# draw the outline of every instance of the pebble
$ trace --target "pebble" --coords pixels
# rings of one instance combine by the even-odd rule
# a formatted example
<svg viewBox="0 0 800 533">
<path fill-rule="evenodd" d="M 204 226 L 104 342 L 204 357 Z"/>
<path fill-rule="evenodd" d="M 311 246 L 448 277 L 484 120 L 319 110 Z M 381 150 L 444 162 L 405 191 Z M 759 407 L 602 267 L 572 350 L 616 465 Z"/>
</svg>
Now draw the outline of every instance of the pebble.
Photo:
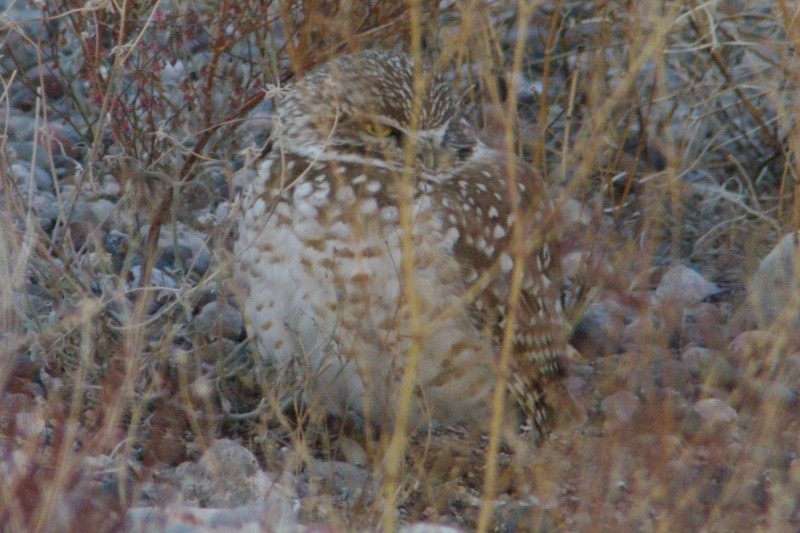
<svg viewBox="0 0 800 533">
<path fill-rule="evenodd" d="M 619 304 L 610 299 L 591 303 L 585 312 L 573 329 L 571 340 L 573 345 L 583 357 L 598 357 L 620 352 L 622 348 L 623 334 L 627 320 L 627 314 Z"/>
<path fill-rule="evenodd" d="M 713 387 L 732 388 L 737 382 L 737 374 L 735 369 L 731 363 L 720 352 L 706 348 L 695 346 L 688 346 L 681 355 L 681 360 L 686 366 L 693 378 L 706 386 Z"/>
<path fill-rule="evenodd" d="M 364 497 L 366 502 L 371 502 L 380 492 L 379 484 L 372 479 L 368 471 L 355 465 L 340 461 L 327 461 L 311 459 L 306 471 L 309 485 L 313 492 L 315 487 L 319 490 L 335 495 L 342 501 L 355 502 Z"/>
<path fill-rule="evenodd" d="M 623 351 L 633 351 L 640 350 L 644 345 L 655 346 L 669 346 L 671 340 L 669 333 L 663 325 L 661 318 L 651 312 L 645 311 L 631 320 L 622 330 L 621 339 L 621 343 Z"/>
<path fill-rule="evenodd" d="M 681 360 L 695 379 L 701 379 L 710 365 L 715 353 L 712 349 L 696 346 L 689 346 L 681 355 Z"/>
<path fill-rule="evenodd" d="M 159 256 L 157 260 L 157 267 L 169 270 L 179 270 L 184 271 L 187 267 L 199 275 L 203 275 L 210 266 L 212 258 L 211 253 L 208 248 L 208 235 L 192 228 L 178 221 L 174 228 L 170 225 L 162 226 L 158 242 Z M 145 239 L 150 225 L 144 225 L 141 231 L 141 237 Z M 178 251 L 178 256 L 174 255 L 176 247 Z M 180 258 L 180 269 L 177 259 Z"/>
<path fill-rule="evenodd" d="M 728 348 L 731 357 L 731 361 L 745 379 L 752 379 L 761 373 L 764 368 L 777 364 L 777 359 L 783 355 L 782 350 L 776 350 L 776 337 L 768 331 L 754 330 L 741 333 L 732 340 Z"/>
<path fill-rule="evenodd" d="M 798 392 L 782 383 L 770 382 L 766 382 L 760 389 L 760 398 L 763 406 L 768 406 L 771 416 L 776 416 L 781 413 L 791 413 L 793 418 L 798 406 Z M 787 419 L 787 423 L 792 421 Z"/>
<path fill-rule="evenodd" d="M 132 507 L 126 513 L 126 521 L 130 531 L 163 531 L 169 533 L 182 533 L 216 531 L 237 531 L 247 533 L 259 533 L 265 531 L 302 531 L 293 510 L 284 505 L 276 505 L 268 500 L 230 509 L 220 508 L 204 508 L 178 504 L 154 507 Z"/>
<path fill-rule="evenodd" d="M 152 287 L 171 289 L 175 289 L 179 286 L 170 275 L 157 268 L 153 268 L 151 272 L 150 283 Z M 141 288 L 142 265 L 134 265 L 130 270 L 132 277 L 131 287 L 135 288 Z"/>
<path fill-rule="evenodd" d="M 728 343 L 727 333 L 724 327 L 725 317 L 716 305 L 709 303 L 698 303 L 684 310 L 681 325 L 681 335 L 683 344 L 691 344 L 718 349 L 724 348 Z"/>
<path fill-rule="evenodd" d="M 368 465 L 368 457 L 366 452 L 362 446 L 355 440 L 344 436 L 339 436 L 336 442 L 337 449 L 342 455 L 345 461 L 358 467 L 363 468 Z"/>
<path fill-rule="evenodd" d="M 190 271 L 200 276 L 204 275 L 210 267 L 212 258 L 211 254 L 206 247 L 197 250 L 181 244 L 167 248 L 162 248 L 154 265 L 158 268 L 170 271 L 185 272 Z"/>
<path fill-rule="evenodd" d="M 449 526 L 439 524 L 427 523 L 416 523 L 418 524 L 408 525 L 399 529 L 400 533 L 463 533 L 464 530 Z"/>
<path fill-rule="evenodd" d="M 244 321 L 241 313 L 237 308 L 227 303 L 216 301 L 212 301 L 204 306 L 194 319 L 192 327 L 197 331 L 207 336 L 224 338 L 233 340 L 237 340 L 242 336 L 244 329 Z"/>
<path fill-rule="evenodd" d="M 7 143 L 6 149 L 14 149 L 15 158 L 17 162 L 24 163 L 29 166 L 33 163 L 35 167 L 43 170 L 48 171 L 50 167 L 50 161 L 48 155 L 42 146 L 35 146 L 33 142 L 29 141 L 12 141 Z"/>
<path fill-rule="evenodd" d="M 601 403 L 601 411 L 606 414 L 606 421 L 607 425 L 615 426 L 625 424 L 631 421 L 634 415 L 640 407 L 641 402 L 637 396 L 628 391 L 621 391 L 603 399 Z"/>
<path fill-rule="evenodd" d="M 712 398 L 697 401 L 694 406 L 694 410 L 698 413 L 705 424 L 716 425 L 726 425 L 731 423 L 736 419 L 738 415 L 735 409 L 720 399 Z"/>
<path fill-rule="evenodd" d="M 711 296 L 719 294 L 721 290 L 717 285 L 705 279 L 700 273 L 686 266 L 678 265 L 668 270 L 664 275 L 655 292 L 656 299 L 663 303 L 671 303 L 679 308 L 683 308 L 701 301 Z"/>
<path fill-rule="evenodd" d="M 797 352 L 786 358 L 784 369 L 782 373 L 782 377 L 789 386 L 794 388 L 800 390 L 800 352 Z"/>
<path fill-rule="evenodd" d="M 43 95 L 46 99 L 55 100 L 62 98 L 66 93 L 68 89 L 61 76 L 54 65 L 35 65 L 26 72 L 26 77 L 29 84 L 36 92 L 31 94 L 32 97 Z M 40 88 L 43 90 L 36 90 Z"/>
<path fill-rule="evenodd" d="M 795 242 L 796 234 L 791 233 L 784 236 L 759 265 L 748 288 L 749 299 L 756 313 L 759 326 L 763 329 L 767 329 L 776 322 L 792 296 L 797 293 L 798 287 L 795 274 Z M 800 314 L 795 310 L 781 318 L 783 331 L 797 331 L 800 327 Z"/>
<path fill-rule="evenodd" d="M 93 201 L 89 204 L 89 208 L 97 221 L 103 223 L 107 224 L 116 208 L 116 204 L 104 198 L 100 198 Z"/>
<path fill-rule="evenodd" d="M 81 157 L 83 151 L 82 147 L 83 145 L 80 136 L 72 127 L 54 122 L 50 122 L 42 127 L 37 136 L 40 146 L 48 155 L 52 154 L 54 158 L 61 157 L 72 159 L 77 159 Z"/>
<path fill-rule="evenodd" d="M 0 106 L 0 122 L 6 130 L 8 136 L 11 141 L 33 141 L 36 125 L 36 121 L 32 119 L 28 113 L 23 113 L 16 109 L 11 108 L 7 110 L 4 106 Z M 10 143 L 6 143 L 6 150 L 10 147 Z"/>
<path fill-rule="evenodd" d="M 667 359 L 665 360 L 655 361 L 650 368 L 654 384 L 659 387 L 676 389 L 682 396 L 687 396 L 691 394 L 693 387 L 690 372 L 682 361 L 674 359 Z"/>
</svg>

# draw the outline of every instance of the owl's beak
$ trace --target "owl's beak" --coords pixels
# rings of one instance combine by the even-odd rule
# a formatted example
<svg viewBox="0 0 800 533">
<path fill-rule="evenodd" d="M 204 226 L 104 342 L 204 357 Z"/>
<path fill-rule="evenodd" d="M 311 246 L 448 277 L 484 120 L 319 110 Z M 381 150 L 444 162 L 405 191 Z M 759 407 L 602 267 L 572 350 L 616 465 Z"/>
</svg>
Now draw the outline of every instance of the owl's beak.
<svg viewBox="0 0 800 533">
<path fill-rule="evenodd" d="M 440 150 L 435 140 L 425 137 L 420 137 L 417 142 L 416 151 L 417 160 L 428 170 L 437 170 L 437 164 L 441 158 Z"/>
</svg>

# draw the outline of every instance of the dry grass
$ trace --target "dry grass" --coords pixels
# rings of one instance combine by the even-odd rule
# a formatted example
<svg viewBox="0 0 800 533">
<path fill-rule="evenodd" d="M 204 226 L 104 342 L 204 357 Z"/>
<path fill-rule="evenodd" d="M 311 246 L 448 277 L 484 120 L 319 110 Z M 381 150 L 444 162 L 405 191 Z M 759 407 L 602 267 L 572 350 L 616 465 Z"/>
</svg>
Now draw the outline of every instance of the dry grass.
<svg viewBox="0 0 800 533">
<path fill-rule="evenodd" d="M 602 265 L 588 279 L 597 300 L 614 302 L 626 318 L 610 330 L 622 339 L 612 350 L 590 344 L 572 363 L 572 383 L 588 418 L 580 427 L 565 428 L 537 448 L 526 435 L 500 440 L 499 423 L 485 441 L 452 431 L 409 436 L 402 416 L 374 471 L 385 497 L 344 504 L 334 498 L 306 499 L 300 518 L 344 530 L 426 520 L 499 530 L 796 530 L 800 485 L 796 413 L 800 362 L 788 331 L 738 337 L 756 327 L 746 307 L 745 283 L 777 237 L 800 226 L 798 175 L 798 5 L 792 1 L 632 3 L 424 2 L 353 1 L 79 2 L 56 0 L 31 9 L 32 19 L 0 18 L 0 119 L 0 222 L 0 478 L 0 520 L 9 531 L 62 529 L 78 523 L 101 530 L 117 529 L 152 473 L 197 458 L 214 438 L 233 437 L 255 452 L 264 470 L 302 472 L 313 457 L 340 457 L 321 425 L 286 418 L 297 376 L 276 376 L 243 339 L 197 328 L 197 315 L 209 301 L 234 302 L 230 270 L 238 191 L 268 135 L 271 100 L 280 84 L 341 52 L 368 47 L 403 47 L 451 73 L 469 116 L 491 142 L 512 147 L 540 170 L 561 206 L 578 199 L 589 222 L 567 230 L 568 249 L 590 252 Z M 706 307 L 653 306 L 649 296 L 667 266 L 691 264 L 725 291 Z M 34 158 L 57 179 L 50 204 L 44 205 L 13 165 Z M 686 376 L 674 364 L 689 346 L 698 344 L 715 352 L 714 367 Z M 720 399 L 737 412 L 731 424 L 705 424 L 695 408 L 702 399 Z M 29 159 L 14 140 L 12 108 L 35 121 Z M 604 401 L 625 391 L 635 398 L 633 418 L 617 421 Z M 205 240 L 187 256 L 179 234 L 188 227 Z M 60 124 L 79 135 L 67 149 L 47 124 Z M 401 394 L 408 406 L 414 382 L 409 378 Z M 413 264 L 402 270 L 413 293 Z M 687 325 L 693 311 L 711 321 Z M 176 282 L 163 288 L 164 271 Z M 110 208 L 92 210 L 103 199 Z M 208 265 L 199 269 L 200 249 Z"/>
</svg>

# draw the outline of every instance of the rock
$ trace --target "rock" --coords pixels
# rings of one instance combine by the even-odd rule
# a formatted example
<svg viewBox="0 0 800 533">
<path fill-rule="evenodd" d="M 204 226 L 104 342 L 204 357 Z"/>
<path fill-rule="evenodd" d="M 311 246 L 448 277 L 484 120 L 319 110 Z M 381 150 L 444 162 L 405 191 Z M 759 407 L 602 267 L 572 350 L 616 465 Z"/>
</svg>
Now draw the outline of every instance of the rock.
<svg viewBox="0 0 800 533">
<path fill-rule="evenodd" d="M 174 235 L 172 226 L 162 226 L 158 242 L 159 254 L 156 265 L 157 267 L 168 270 L 180 270 L 185 272 L 188 268 L 202 276 L 211 264 L 211 255 L 207 244 L 208 236 L 179 222 L 176 226 L 176 231 Z M 150 225 L 145 225 L 142 229 L 141 236 L 145 239 Z M 175 250 L 179 251 L 176 258 Z"/>
<path fill-rule="evenodd" d="M 129 237 L 125 234 L 117 230 L 112 230 L 104 237 L 103 246 L 104 251 L 110 254 L 114 272 L 119 273 L 122 268 L 130 248 L 129 243 Z"/>
<path fill-rule="evenodd" d="M 242 335 L 244 328 L 244 321 L 242 315 L 238 309 L 226 303 L 217 301 L 212 301 L 204 306 L 200 312 L 194 319 L 192 327 L 198 332 L 207 336 L 235 340 L 239 339 Z"/>
<path fill-rule="evenodd" d="M 644 312 L 635 318 L 623 328 L 621 342 L 623 351 L 637 351 L 643 346 L 647 345 L 652 346 L 669 346 L 671 343 L 670 332 L 664 327 L 662 319 L 658 316 L 651 312 Z"/>
<path fill-rule="evenodd" d="M 111 198 L 116 198 L 122 193 L 119 183 L 115 177 L 111 174 L 105 174 L 100 181 L 100 186 L 101 194 Z"/>
<path fill-rule="evenodd" d="M 51 99 L 58 99 L 63 97 L 66 93 L 68 88 L 60 73 L 54 65 L 36 65 L 26 72 L 26 78 L 32 87 L 42 87 L 44 98 Z"/>
<path fill-rule="evenodd" d="M 181 500 L 206 507 L 237 508 L 261 502 L 271 502 L 278 507 L 288 507 L 290 503 L 290 493 L 281 486 L 268 474 L 260 470 L 257 459 L 251 452 L 236 442 L 226 439 L 220 439 L 213 442 L 197 462 L 184 462 L 174 469 L 171 476 L 180 489 Z"/>
<path fill-rule="evenodd" d="M 772 351 L 776 343 L 775 337 L 767 331 L 759 330 L 746 331 L 737 335 L 729 345 L 729 350 L 737 359 L 744 360 L 766 356 L 768 352 Z"/>
<path fill-rule="evenodd" d="M 787 424 L 792 422 L 798 405 L 798 393 L 794 390 L 781 383 L 767 382 L 759 389 L 759 394 L 761 402 L 773 417 L 781 415 L 790 414 L 792 419 L 786 421 Z"/>
<path fill-rule="evenodd" d="M 23 196 L 28 196 L 29 193 L 36 194 L 39 190 L 35 180 L 32 175 L 30 165 L 23 163 L 12 163 L 10 170 L 16 184 Z"/>
<path fill-rule="evenodd" d="M 91 201 L 89 207 L 91 211 L 100 224 L 106 224 L 111 217 L 116 206 L 113 202 L 102 198 Z"/>
<path fill-rule="evenodd" d="M 782 371 L 782 375 L 783 379 L 787 385 L 800 391 L 800 352 L 797 352 L 788 357 L 785 362 L 785 365 Z"/>
<path fill-rule="evenodd" d="M 212 367 L 228 357 L 237 351 L 238 342 L 224 338 L 216 338 L 209 341 L 205 339 L 199 339 L 194 342 L 193 361 L 205 363 Z M 201 385 L 197 381 L 196 385 Z"/>
<path fill-rule="evenodd" d="M 667 270 L 655 292 L 656 299 L 663 303 L 669 303 L 681 308 L 700 302 L 709 297 L 717 294 L 721 291 L 717 285 L 707 280 L 699 273 L 683 265 L 679 265 Z"/>
<path fill-rule="evenodd" d="M 542 533 L 563 530 L 563 523 L 561 528 L 557 522 L 563 522 L 563 515 L 555 508 L 547 508 L 536 496 L 528 496 L 529 501 L 517 501 L 499 502 L 494 513 L 492 531 L 513 532 L 529 532 L 534 531 Z"/>
<path fill-rule="evenodd" d="M 210 266 L 212 257 L 207 248 L 202 248 L 196 251 L 188 246 L 178 245 L 161 250 L 156 261 L 155 267 L 170 271 L 185 272 L 190 271 L 202 276 L 207 271 Z"/>
<path fill-rule="evenodd" d="M 16 181 L 20 191 L 25 198 L 29 194 L 35 194 L 42 190 L 48 192 L 53 192 L 52 180 L 48 174 L 37 167 L 32 168 L 26 163 L 19 162 L 11 165 L 10 170 Z"/>
<path fill-rule="evenodd" d="M 100 229 L 98 226 L 98 222 L 93 213 L 88 202 L 80 199 L 73 201 L 72 194 L 62 194 L 62 199 L 66 199 L 63 204 L 58 205 L 61 209 L 62 216 L 68 218 L 68 223 L 65 229 L 62 224 L 63 218 L 59 222 L 54 231 L 53 240 L 59 242 L 64 238 L 68 238 L 72 241 L 75 251 L 81 249 L 89 238 L 99 238 Z"/>
<path fill-rule="evenodd" d="M 689 410 L 684 420 L 683 431 L 686 436 L 705 442 L 712 443 L 716 446 L 730 444 L 736 437 L 737 431 L 734 423 L 738 417 L 738 412 L 724 401 L 716 398 L 708 398 L 696 402 Z"/>
<path fill-rule="evenodd" d="M 744 332 L 735 337 L 731 342 L 728 349 L 732 363 L 739 371 L 745 379 L 752 379 L 759 375 L 764 369 L 776 364 L 778 359 L 784 355 L 782 350 L 778 350 L 777 340 L 776 336 L 767 331 L 755 330 L 754 331 Z"/>
<path fill-rule="evenodd" d="M 362 446 L 356 441 L 350 438 L 341 435 L 336 442 L 337 448 L 347 462 L 361 468 L 368 466 L 368 457 L 366 452 Z"/>
<path fill-rule="evenodd" d="M 711 387 L 720 387 L 728 389 L 732 388 L 737 383 L 737 376 L 735 368 L 725 358 L 721 353 L 706 348 L 695 346 L 691 346 L 684 351 L 681 356 L 681 360 L 689 371 L 693 378 L 699 381 L 704 385 Z"/>
<path fill-rule="evenodd" d="M 10 140 L 15 141 L 32 141 L 36 125 L 36 122 L 30 114 L 21 112 L 12 108 L 7 111 L 5 107 L 0 107 L 0 125 L 4 127 L 8 128 L 8 135 Z M 5 146 L 8 150 L 8 145 Z"/>
<path fill-rule="evenodd" d="M 182 505 L 151 507 L 132 507 L 126 511 L 126 520 L 129 531 L 165 531 L 170 533 L 212 531 L 237 531 L 247 533 L 258 533 L 264 531 L 302 531 L 292 508 L 286 503 L 270 498 L 263 501 L 230 509 L 204 508 Z"/>
<path fill-rule="evenodd" d="M 630 392 L 626 391 L 622 391 L 607 397 L 601 403 L 601 411 L 606 414 L 606 421 L 607 425 L 615 426 L 625 424 L 631 421 L 632 418 L 639 408 L 641 403 L 637 396 Z"/>
<path fill-rule="evenodd" d="M 651 366 L 651 370 L 655 384 L 660 387 L 676 389 L 683 396 L 689 395 L 693 388 L 691 380 L 691 375 L 687 368 L 681 361 L 673 359 L 666 359 L 668 360 L 656 361 Z"/>
<path fill-rule="evenodd" d="M 55 122 L 50 122 L 42 127 L 37 136 L 41 149 L 45 150 L 47 154 L 52 154 L 54 159 L 58 156 L 65 157 L 71 159 L 77 159 L 81 157 L 83 150 L 81 146 L 82 141 L 79 134 L 71 127 L 66 125 Z"/>
<path fill-rule="evenodd" d="M 627 320 L 626 314 L 621 305 L 610 299 L 597 302 L 592 302 L 573 329 L 571 343 L 583 357 L 602 356 L 620 352 L 622 348 L 622 338 Z"/>
<path fill-rule="evenodd" d="M 185 185 L 182 191 L 182 198 L 185 203 L 187 211 L 198 211 L 206 209 L 210 209 L 210 205 L 228 197 L 228 183 L 226 178 L 220 170 L 215 168 L 208 168 L 193 180 Z"/>
<path fill-rule="evenodd" d="M 463 530 L 449 526 L 439 524 L 423 523 L 414 524 L 405 526 L 400 529 L 400 533 L 462 533 Z"/>
<path fill-rule="evenodd" d="M 559 215 L 563 225 L 567 228 L 579 228 L 582 230 L 591 223 L 592 218 L 589 209 L 580 202 L 571 198 L 567 198 L 560 206 Z"/>
<path fill-rule="evenodd" d="M 726 338 L 725 322 L 726 318 L 716 305 L 709 303 L 699 303 L 688 308 L 684 311 L 681 323 L 681 335 L 683 343 L 719 349 L 724 348 L 730 340 Z"/>
<path fill-rule="evenodd" d="M 723 401 L 715 398 L 708 398 L 696 402 L 693 408 L 700 416 L 702 420 L 705 424 L 715 425 L 727 425 L 735 421 L 738 415 L 736 410 Z"/>
<path fill-rule="evenodd" d="M 179 287 L 173 278 L 161 270 L 156 268 L 152 268 L 150 282 L 152 287 L 174 289 Z M 136 265 L 131 268 L 130 272 L 132 276 L 132 281 L 131 286 L 135 288 L 141 288 L 142 265 Z"/>
<path fill-rule="evenodd" d="M 322 491 L 333 494 L 343 501 L 356 501 L 363 497 L 365 502 L 371 502 L 379 492 L 379 486 L 370 476 L 368 471 L 364 469 L 351 464 L 339 461 L 326 461 L 311 459 L 307 469 L 310 487 L 318 486 Z"/>
<path fill-rule="evenodd" d="M 657 426 L 661 426 L 666 423 L 677 424 L 682 422 L 686 417 L 690 410 L 690 405 L 686 398 L 688 396 L 670 387 L 666 387 L 657 390 L 652 396 L 647 398 L 646 408 L 643 408 L 642 415 L 645 416 L 649 424 L 654 424 Z"/>
<path fill-rule="evenodd" d="M 710 365 L 710 362 L 714 356 L 714 352 L 707 348 L 695 346 L 691 346 L 684 351 L 681 355 L 681 360 L 695 379 L 700 379 Z"/>
<path fill-rule="evenodd" d="M 582 377 L 575 375 L 568 375 L 565 381 L 565 386 L 568 393 L 572 398 L 579 402 L 588 399 L 592 389 L 588 381 Z"/>
<path fill-rule="evenodd" d="M 2 398 L 4 409 L 6 410 L 3 418 L 8 417 L 9 420 L 0 419 L 4 427 L 13 428 L 13 432 L 8 435 L 8 438 L 31 442 L 42 438 L 46 424 L 43 414 L 43 405 L 27 395 L 21 394 L 5 394 Z"/>
<path fill-rule="evenodd" d="M 226 439 L 220 439 L 215 441 L 206 451 L 201 458 L 199 463 L 207 472 L 220 475 L 229 476 L 240 476 L 245 477 L 255 474 L 258 470 L 258 462 L 254 455 L 246 448 L 232 440 Z"/>
<path fill-rule="evenodd" d="M 50 161 L 44 149 L 39 145 L 34 152 L 34 143 L 27 141 L 8 142 L 6 148 L 8 151 L 12 150 L 15 157 L 15 162 L 25 163 L 29 168 L 32 164 L 35 168 L 39 168 L 50 174 Z M 48 188 L 52 188 L 52 185 Z"/>
<path fill-rule="evenodd" d="M 748 288 L 748 297 L 755 311 L 759 326 L 764 330 L 776 324 L 785 331 L 797 332 L 800 327 L 800 295 L 795 274 L 795 263 L 800 260 L 800 247 L 795 245 L 795 234 L 791 233 L 783 237 L 773 250 L 763 259 L 758 267 Z"/>
</svg>

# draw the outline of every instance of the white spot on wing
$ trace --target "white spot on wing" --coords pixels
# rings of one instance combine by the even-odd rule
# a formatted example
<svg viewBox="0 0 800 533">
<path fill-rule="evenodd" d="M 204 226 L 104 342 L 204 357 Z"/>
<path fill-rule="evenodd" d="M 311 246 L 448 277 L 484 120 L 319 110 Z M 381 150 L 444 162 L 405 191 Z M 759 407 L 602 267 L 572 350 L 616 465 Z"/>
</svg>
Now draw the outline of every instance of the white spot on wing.
<svg viewBox="0 0 800 533">
<path fill-rule="evenodd" d="M 336 199 L 337 201 L 346 205 L 350 205 L 355 202 L 356 197 L 353 189 L 349 186 L 345 186 L 340 188 L 336 191 Z"/>
<path fill-rule="evenodd" d="M 390 223 L 394 223 L 398 222 L 399 218 L 399 213 L 397 208 L 393 206 L 387 206 L 380 209 L 380 217 L 383 222 Z"/>
<path fill-rule="evenodd" d="M 444 243 L 447 248 L 451 248 L 454 246 L 460 235 L 460 233 L 457 228 L 451 227 L 445 235 Z"/>
<path fill-rule="evenodd" d="M 298 212 L 304 216 L 310 218 L 316 218 L 318 213 L 316 208 L 308 202 L 305 201 L 295 202 L 295 207 Z"/>
<path fill-rule="evenodd" d="M 309 199 L 309 203 L 310 203 L 316 207 L 319 207 L 328 203 L 328 194 L 330 189 L 329 185 L 318 189 L 313 193 Z"/>
<path fill-rule="evenodd" d="M 307 182 L 303 182 L 296 185 L 293 194 L 295 201 L 305 198 L 310 195 L 313 191 L 313 184 Z"/>
<path fill-rule="evenodd" d="M 513 269 L 514 264 L 513 260 L 509 254 L 505 252 L 500 256 L 500 265 L 502 273 L 507 274 Z"/>
<path fill-rule="evenodd" d="M 342 222 L 335 222 L 329 229 L 329 234 L 333 237 L 344 240 L 349 238 L 352 235 L 351 226 Z"/>
<path fill-rule="evenodd" d="M 264 216 L 266 209 L 266 205 L 263 199 L 259 198 L 254 204 L 251 210 L 251 217 L 258 219 Z"/>
<path fill-rule="evenodd" d="M 358 211 L 363 214 L 371 214 L 376 212 L 378 208 L 377 202 L 373 198 L 369 198 L 360 203 Z"/>
</svg>

